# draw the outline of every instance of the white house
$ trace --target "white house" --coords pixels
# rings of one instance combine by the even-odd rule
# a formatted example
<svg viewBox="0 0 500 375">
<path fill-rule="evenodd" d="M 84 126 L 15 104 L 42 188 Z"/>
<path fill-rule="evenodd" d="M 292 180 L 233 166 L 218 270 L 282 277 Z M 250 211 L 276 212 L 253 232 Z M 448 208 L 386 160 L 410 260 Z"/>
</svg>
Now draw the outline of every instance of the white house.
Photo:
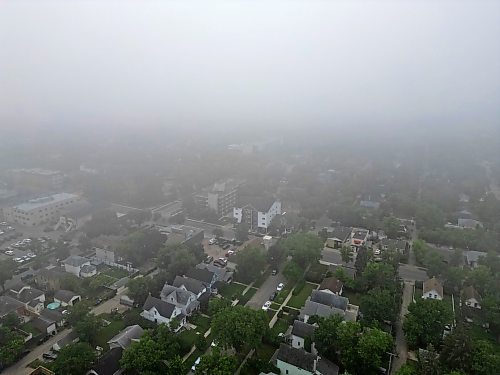
<svg viewBox="0 0 500 375">
<path fill-rule="evenodd" d="M 160 323 L 168 324 L 172 322 L 176 317 L 178 319 L 179 325 L 176 330 L 177 331 L 181 328 L 186 324 L 186 316 L 182 314 L 182 310 L 178 307 L 168 302 L 163 301 L 160 299 L 153 297 L 149 295 L 143 306 L 143 310 L 140 315 L 144 318 L 157 324 L 162 324 Z"/>
<path fill-rule="evenodd" d="M 73 274 L 78 277 L 81 277 L 80 273 L 83 266 L 90 266 L 91 264 L 89 259 L 79 256 L 75 255 L 71 255 L 63 261 L 65 270 L 67 272 Z"/>
<path fill-rule="evenodd" d="M 461 297 L 466 306 L 478 309 L 481 309 L 481 301 L 482 299 L 478 292 L 477 292 L 473 286 L 468 286 L 462 290 Z"/>
<path fill-rule="evenodd" d="M 197 297 L 194 293 L 187 290 L 184 285 L 177 287 L 165 283 L 160 295 L 161 300 L 172 304 L 181 309 L 182 313 L 187 316 L 191 315 L 193 311 L 197 310 L 199 306 L 199 302 L 197 301 Z"/>
<path fill-rule="evenodd" d="M 423 293 L 422 298 L 425 299 L 433 299 L 442 300 L 444 296 L 443 291 L 443 287 L 441 283 L 434 277 L 423 283 Z"/>
<path fill-rule="evenodd" d="M 260 229 L 266 231 L 271 222 L 276 215 L 281 215 L 281 202 L 273 199 L 265 200 L 259 199 L 255 199 L 243 204 L 239 207 L 233 207 L 233 216 L 238 223 L 246 223 L 251 231 L 256 231 Z"/>
<path fill-rule="evenodd" d="M 316 327 L 313 325 L 299 321 L 300 320 L 295 320 L 293 324 L 292 329 L 290 335 L 290 343 L 293 348 L 300 349 L 304 349 L 306 345 L 306 340 L 309 339 L 311 340 L 311 344 L 314 345 L 313 343 L 314 332 Z"/>
<path fill-rule="evenodd" d="M 81 301 L 81 296 L 71 291 L 67 290 L 58 290 L 54 295 L 54 302 L 59 302 L 62 307 L 71 306 L 72 306 L 78 302 Z"/>
</svg>

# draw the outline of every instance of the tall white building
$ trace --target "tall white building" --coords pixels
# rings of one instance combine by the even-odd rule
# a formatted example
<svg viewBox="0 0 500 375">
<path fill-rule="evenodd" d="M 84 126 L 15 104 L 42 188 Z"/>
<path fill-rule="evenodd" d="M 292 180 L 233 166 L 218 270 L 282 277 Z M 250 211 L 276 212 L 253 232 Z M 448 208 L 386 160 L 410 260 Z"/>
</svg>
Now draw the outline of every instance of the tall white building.
<svg viewBox="0 0 500 375">
<path fill-rule="evenodd" d="M 4 210 L 5 220 L 28 226 L 37 226 L 58 218 L 63 213 L 72 207 L 75 203 L 79 201 L 79 196 L 74 194 L 65 193 L 61 193 L 45 197 L 30 200 L 27 202 Z"/>
<path fill-rule="evenodd" d="M 267 230 L 271 222 L 276 215 L 281 215 L 281 202 L 273 199 L 265 200 L 267 199 L 257 199 L 252 201 L 248 200 L 242 204 L 240 208 L 236 207 L 233 208 L 233 216 L 238 223 L 246 223 L 251 231 L 256 231 L 260 229 Z"/>
</svg>

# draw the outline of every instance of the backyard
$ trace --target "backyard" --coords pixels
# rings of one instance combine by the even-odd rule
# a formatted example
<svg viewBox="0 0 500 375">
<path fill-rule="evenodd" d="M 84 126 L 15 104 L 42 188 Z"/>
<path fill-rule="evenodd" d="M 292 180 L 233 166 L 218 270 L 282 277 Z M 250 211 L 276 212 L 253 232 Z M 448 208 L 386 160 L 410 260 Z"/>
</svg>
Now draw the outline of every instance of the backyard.
<svg viewBox="0 0 500 375">
<path fill-rule="evenodd" d="M 292 295 L 292 296 L 286 305 L 294 308 L 299 309 L 304 306 L 306 300 L 311 294 L 311 292 L 317 288 L 317 285 L 309 283 L 305 283 L 304 287 L 303 287 L 297 295 Z"/>
</svg>

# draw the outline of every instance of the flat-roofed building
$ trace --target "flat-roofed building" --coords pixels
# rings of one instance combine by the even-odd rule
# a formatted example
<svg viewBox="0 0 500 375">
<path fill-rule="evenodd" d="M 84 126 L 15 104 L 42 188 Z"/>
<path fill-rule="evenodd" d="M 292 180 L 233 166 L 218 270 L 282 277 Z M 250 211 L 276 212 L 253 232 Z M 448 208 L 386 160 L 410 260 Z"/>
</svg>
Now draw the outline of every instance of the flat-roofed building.
<svg viewBox="0 0 500 375">
<path fill-rule="evenodd" d="M 78 202 L 80 198 L 78 195 L 67 193 L 61 193 L 39 198 L 29 200 L 29 201 L 4 210 L 5 220 L 28 226 L 36 226 L 41 225 L 58 218 L 65 212 L 71 208 L 74 204 Z"/>
<path fill-rule="evenodd" d="M 214 210 L 218 215 L 223 216 L 230 214 L 232 214 L 233 209 L 236 205 L 239 187 L 242 185 L 243 181 L 236 179 L 227 179 L 214 183 L 212 186 L 201 193 L 195 195 L 195 201 L 202 207 Z"/>
</svg>

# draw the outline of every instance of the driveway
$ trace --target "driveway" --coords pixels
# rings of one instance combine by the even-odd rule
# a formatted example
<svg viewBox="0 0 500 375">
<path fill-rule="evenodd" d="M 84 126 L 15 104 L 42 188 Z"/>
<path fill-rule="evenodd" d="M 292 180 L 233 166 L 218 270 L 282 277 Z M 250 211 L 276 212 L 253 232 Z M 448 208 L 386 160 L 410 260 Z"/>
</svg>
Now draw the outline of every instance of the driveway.
<svg viewBox="0 0 500 375">
<path fill-rule="evenodd" d="M 392 374 L 396 373 L 399 368 L 407 361 L 408 351 L 407 345 L 403 330 L 403 324 L 406 313 L 407 314 L 409 305 L 412 301 L 413 291 L 415 283 L 404 281 L 403 297 L 399 319 L 396 323 L 396 351 L 398 356 L 394 358 L 393 364 L 391 370 Z"/>
<path fill-rule="evenodd" d="M 260 309 L 265 302 L 268 301 L 270 296 L 275 292 L 277 287 L 280 282 L 285 282 L 285 279 L 281 272 L 274 276 L 270 275 L 267 279 L 254 295 L 247 303 L 246 306 L 255 309 Z"/>
<path fill-rule="evenodd" d="M 44 343 L 40 345 L 33 349 L 30 353 L 14 364 L 10 367 L 6 369 L 1 373 L 4 375 L 9 375 L 30 374 L 33 370 L 33 369 L 25 367 L 37 358 L 41 358 L 42 354 L 49 351 L 54 343 L 62 338 L 71 331 L 67 329 L 64 329 Z"/>
<path fill-rule="evenodd" d="M 425 269 L 415 266 L 404 264 L 400 264 L 399 267 L 399 275 L 403 280 L 408 281 L 424 281 L 428 279 L 428 276 Z"/>
<path fill-rule="evenodd" d="M 110 313 L 113 308 L 117 308 L 119 312 L 125 311 L 129 308 L 125 306 L 120 304 L 120 298 L 121 296 L 126 294 L 128 290 L 128 288 L 123 289 L 125 290 L 120 291 L 117 295 L 110 299 L 105 301 L 99 305 L 95 306 L 91 311 L 93 314 L 98 315 L 105 313 Z"/>
</svg>

